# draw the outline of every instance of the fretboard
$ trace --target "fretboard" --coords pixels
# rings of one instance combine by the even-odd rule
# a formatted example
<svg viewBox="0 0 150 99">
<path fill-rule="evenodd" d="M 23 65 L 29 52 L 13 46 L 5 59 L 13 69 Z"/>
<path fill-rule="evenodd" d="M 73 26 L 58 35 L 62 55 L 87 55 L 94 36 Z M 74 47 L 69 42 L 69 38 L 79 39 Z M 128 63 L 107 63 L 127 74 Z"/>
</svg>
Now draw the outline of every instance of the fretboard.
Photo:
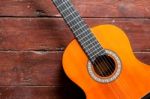
<svg viewBox="0 0 150 99">
<path fill-rule="evenodd" d="M 92 34 L 90 29 L 85 22 L 81 17 L 77 11 L 77 9 L 76 11 L 73 5 L 70 1 L 71 0 L 53 0 L 54 3 L 60 13 L 72 31 L 75 37 L 84 51 L 87 55 L 91 61 L 94 61 L 95 57 L 99 55 L 105 54 L 105 51 L 101 46 L 93 34 Z"/>
</svg>

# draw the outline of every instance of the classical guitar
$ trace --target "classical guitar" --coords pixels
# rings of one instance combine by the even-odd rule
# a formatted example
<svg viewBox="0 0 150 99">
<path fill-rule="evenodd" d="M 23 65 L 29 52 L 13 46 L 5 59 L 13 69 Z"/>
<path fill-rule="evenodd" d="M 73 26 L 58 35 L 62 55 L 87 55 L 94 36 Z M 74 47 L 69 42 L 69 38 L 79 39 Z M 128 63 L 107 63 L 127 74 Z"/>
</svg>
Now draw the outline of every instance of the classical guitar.
<svg viewBox="0 0 150 99">
<path fill-rule="evenodd" d="M 72 41 L 66 49 L 63 56 L 63 66 L 64 70 L 68 77 L 80 87 L 82 88 L 86 95 L 86 99 L 142 99 L 150 99 L 150 66 L 144 64 L 138 60 L 136 58 L 133 53 L 128 39 L 124 32 L 119 28 L 113 25 L 105 25 L 97 26 L 90 29 L 74 7 L 70 0 L 52 0 L 55 5 L 67 24 L 72 31 L 76 39 Z"/>
</svg>

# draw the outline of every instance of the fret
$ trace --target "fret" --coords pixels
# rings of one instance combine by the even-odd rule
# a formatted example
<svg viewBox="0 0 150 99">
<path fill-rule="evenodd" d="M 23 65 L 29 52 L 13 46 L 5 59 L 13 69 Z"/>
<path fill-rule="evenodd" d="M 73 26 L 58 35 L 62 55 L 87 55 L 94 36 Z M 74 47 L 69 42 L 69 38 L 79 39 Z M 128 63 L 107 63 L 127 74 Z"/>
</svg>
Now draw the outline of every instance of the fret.
<svg viewBox="0 0 150 99">
<path fill-rule="evenodd" d="M 92 58 L 99 55 L 104 55 L 106 53 L 105 50 L 101 50 L 97 51 L 93 53 L 87 54 Z"/>
<path fill-rule="evenodd" d="M 65 4 L 69 1 L 67 0 L 66 1 L 62 1 L 64 2 L 59 5 L 57 5 L 57 8 L 61 8 L 60 7 L 65 5 L 63 4 Z"/>
<path fill-rule="evenodd" d="M 68 11 L 63 12 L 63 16 L 66 16 L 74 11 L 76 12 L 73 8 L 72 6 L 70 9 L 68 9 Z M 62 7 L 61 9 L 67 9 L 66 7 Z M 74 14 L 76 13 L 71 14 L 73 15 L 74 18 Z M 76 15 L 75 14 L 75 16 L 76 16 Z"/>
<path fill-rule="evenodd" d="M 61 11 L 62 14 L 66 11 L 72 7 L 74 7 L 72 5 L 70 6 L 65 9 Z"/>
<path fill-rule="evenodd" d="M 68 24 L 74 21 L 81 16 L 78 15 L 71 20 L 67 22 Z"/>
<path fill-rule="evenodd" d="M 92 52 L 88 54 L 91 56 L 91 57 L 97 54 L 97 53 L 100 54 L 104 54 L 105 52 L 105 50 L 104 49 L 100 49 L 96 48 L 97 49 L 93 51 L 93 54 Z"/>
<path fill-rule="evenodd" d="M 79 14 L 75 9 L 73 5 L 70 0 L 52 0 L 62 16 L 74 34 L 74 35 L 84 51 L 85 51 L 87 56 L 88 56 L 91 61 L 95 58 L 95 56 L 99 54 L 99 55 L 105 53 L 105 51 L 99 43 L 96 38 L 92 33 L 90 29 L 86 24 Z"/>
<path fill-rule="evenodd" d="M 69 16 L 67 20 L 66 18 L 68 24 L 69 21 L 69 25 L 70 27 L 74 25 L 75 24 L 76 24 L 80 21 L 82 20 L 80 16 L 75 18 L 74 16 L 73 18 L 73 14 L 70 18 Z M 76 28 L 79 28 L 86 23 L 83 21 L 81 22 L 83 23 L 78 25 L 80 26 Z M 70 28 L 74 31 L 73 32 L 77 29 L 72 28 Z M 74 15 L 77 16 L 79 15 Z"/>
<path fill-rule="evenodd" d="M 100 48 L 95 48 L 95 49 L 89 52 L 88 55 L 91 56 L 96 53 L 102 50 L 98 49 Z M 88 50 L 87 49 L 87 51 L 88 51 Z"/>
<path fill-rule="evenodd" d="M 98 55 L 100 53 L 98 52 L 94 53 L 96 54 L 91 55 L 90 59 L 91 57 L 91 59 Z"/>
<path fill-rule="evenodd" d="M 100 54 L 101 55 L 105 54 L 106 53 L 103 49 L 101 50 L 96 52 L 95 54 L 91 55 L 90 56 L 91 59 Z M 102 53 L 101 54 L 101 52 L 102 52 Z"/>
<path fill-rule="evenodd" d="M 58 4 L 64 3 L 59 1 L 61 0 L 51 0 L 53 1 L 55 5 L 60 5 Z M 58 6 L 56 6 L 56 7 L 57 7 Z"/>
<path fill-rule="evenodd" d="M 99 44 L 97 41 L 97 45 L 92 44 L 92 45 L 87 43 L 87 45 L 86 43 L 83 47 L 87 52 L 88 50 L 89 54 L 94 53 L 96 51 L 103 49 Z"/>
<path fill-rule="evenodd" d="M 89 45 L 92 41 L 93 40 L 94 42 L 95 38 L 93 36 L 92 37 L 83 42 L 81 40 L 81 44 L 85 44 L 85 43 L 89 42 Z M 80 41 L 80 40 L 79 39 L 79 41 Z"/>
<path fill-rule="evenodd" d="M 66 19 L 70 16 L 74 14 L 76 11 L 74 11 L 72 12 L 63 18 Z"/>
<path fill-rule="evenodd" d="M 87 29 L 83 31 L 76 35 L 76 37 L 78 37 L 82 35 L 84 33 L 89 31 L 89 29 Z"/>
<path fill-rule="evenodd" d="M 89 55 L 95 53 L 97 51 L 102 50 L 98 47 L 96 47 L 91 51 L 90 50 Z M 88 49 L 87 48 L 87 50 L 88 50 Z"/>
<path fill-rule="evenodd" d="M 79 30 L 87 26 L 85 23 L 84 25 L 83 25 L 79 28 L 74 31 L 74 33 L 78 32 Z"/>
<path fill-rule="evenodd" d="M 61 12 L 65 9 L 69 9 L 67 11 L 63 12 L 63 15 L 64 17 L 73 12 L 73 11 L 77 11 L 75 10 L 74 10 L 73 5 L 68 5 L 70 6 L 61 6 L 59 9 L 60 13 Z M 72 6 L 72 7 L 71 8 L 71 6 Z M 75 14 L 75 16 L 76 16 L 76 15 Z"/>
<path fill-rule="evenodd" d="M 77 26 L 77 25 L 80 26 L 78 25 L 84 21 L 82 20 L 81 20 L 76 24 L 73 25 L 69 28 L 73 28 Z"/>
<path fill-rule="evenodd" d="M 80 39 L 80 41 L 91 38 L 92 34 L 89 33 L 87 34 Z M 94 37 L 94 39 L 95 39 L 95 38 Z"/>
<path fill-rule="evenodd" d="M 88 50 L 88 49 L 92 48 L 94 43 L 91 44 L 85 45 L 84 44 L 84 49 Z"/>
<path fill-rule="evenodd" d="M 99 43 L 97 42 L 96 41 L 96 40 L 92 42 L 89 42 L 89 41 L 83 44 L 83 43 L 80 44 L 84 47 L 86 48 L 84 49 L 87 49 L 91 47 L 96 43 Z"/>
<path fill-rule="evenodd" d="M 99 43 L 97 43 L 88 49 L 88 46 L 84 47 L 85 49 L 92 50 L 94 48 L 99 46 Z"/>
<path fill-rule="evenodd" d="M 89 47 L 86 51 L 89 53 L 87 54 L 91 56 L 93 53 L 101 51 L 101 47 L 100 49 L 97 45 L 95 48 L 93 46 L 90 50 Z"/>
</svg>

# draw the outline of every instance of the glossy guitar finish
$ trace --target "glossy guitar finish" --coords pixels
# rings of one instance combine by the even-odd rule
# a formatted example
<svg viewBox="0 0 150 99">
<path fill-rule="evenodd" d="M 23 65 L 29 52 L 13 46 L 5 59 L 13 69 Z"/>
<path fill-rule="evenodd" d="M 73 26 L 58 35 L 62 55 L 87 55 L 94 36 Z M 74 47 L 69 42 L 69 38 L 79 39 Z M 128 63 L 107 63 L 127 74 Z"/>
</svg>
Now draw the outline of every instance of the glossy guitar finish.
<svg viewBox="0 0 150 99">
<path fill-rule="evenodd" d="M 133 53 L 128 39 L 123 31 L 117 27 L 112 25 L 101 25 L 103 26 L 98 26 L 91 29 L 97 39 L 105 49 L 108 49 L 114 51 L 119 57 L 122 63 L 122 69 L 121 73 L 117 79 L 116 80 L 109 83 L 103 83 L 97 82 L 91 78 L 91 77 L 88 72 L 87 67 L 88 58 L 87 57 L 76 40 L 73 40 L 66 49 L 64 54 L 63 57 L 63 67 L 66 73 L 70 79 L 83 89 L 87 97 L 87 99 L 139 99 L 141 98 L 150 92 L 150 68 L 149 66 L 142 63 L 138 60 L 136 58 Z"/>
</svg>

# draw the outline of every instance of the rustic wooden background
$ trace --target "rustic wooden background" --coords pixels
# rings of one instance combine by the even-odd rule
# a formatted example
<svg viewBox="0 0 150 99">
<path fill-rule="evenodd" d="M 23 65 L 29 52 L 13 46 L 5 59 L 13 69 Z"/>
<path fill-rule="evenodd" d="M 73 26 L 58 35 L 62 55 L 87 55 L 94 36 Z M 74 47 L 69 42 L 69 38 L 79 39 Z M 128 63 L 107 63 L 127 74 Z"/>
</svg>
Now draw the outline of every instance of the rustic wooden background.
<svg viewBox="0 0 150 99">
<path fill-rule="evenodd" d="M 56 9 L 53 5 L 51 0 L 0 0 L 0 99 L 75 99 L 79 98 L 84 99 L 84 95 L 82 91 L 67 78 L 63 71 L 61 64 L 62 54 L 65 48 L 73 38 L 72 34 L 62 19 L 60 15 Z M 132 47 L 137 58 L 146 63 L 150 65 L 150 0 L 71 0 L 80 13 L 81 15 L 91 27 L 101 24 L 114 24 L 118 26 L 124 30 L 129 38 L 131 42 Z"/>
</svg>

